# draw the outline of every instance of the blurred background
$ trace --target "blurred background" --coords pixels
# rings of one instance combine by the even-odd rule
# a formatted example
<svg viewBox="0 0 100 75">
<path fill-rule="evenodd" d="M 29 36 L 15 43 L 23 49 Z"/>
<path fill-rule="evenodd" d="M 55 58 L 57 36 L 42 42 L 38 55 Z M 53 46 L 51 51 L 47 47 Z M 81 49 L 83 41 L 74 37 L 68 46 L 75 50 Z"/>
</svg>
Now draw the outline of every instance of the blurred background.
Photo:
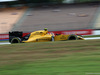
<svg viewBox="0 0 100 75">
<path fill-rule="evenodd" d="M 21 31 L 26 32 L 24 33 L 30 32 L 41 29 L 48 28 L 49 31 L 58 31 L 71 30 L 75 30 L 92 29 L 100 29 L 100 21 L 99 23 L 100 17 L 100 0 L 0 0 L 0 34 L 8 34 L 9 31 Z"/>
</svg>

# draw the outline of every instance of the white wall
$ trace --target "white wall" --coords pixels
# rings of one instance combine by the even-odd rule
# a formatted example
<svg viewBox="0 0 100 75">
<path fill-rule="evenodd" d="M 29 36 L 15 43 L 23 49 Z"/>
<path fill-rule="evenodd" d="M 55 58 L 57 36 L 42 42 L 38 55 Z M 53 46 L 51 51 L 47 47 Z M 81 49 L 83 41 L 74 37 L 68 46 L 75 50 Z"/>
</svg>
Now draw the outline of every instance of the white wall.
<svg viewBox="0 0 100 75">
<path fill-rule="evenodd" d="M 93 33 L 93 35 L 100 35 L 100 30 L 94 30 Z"/>
</svg>

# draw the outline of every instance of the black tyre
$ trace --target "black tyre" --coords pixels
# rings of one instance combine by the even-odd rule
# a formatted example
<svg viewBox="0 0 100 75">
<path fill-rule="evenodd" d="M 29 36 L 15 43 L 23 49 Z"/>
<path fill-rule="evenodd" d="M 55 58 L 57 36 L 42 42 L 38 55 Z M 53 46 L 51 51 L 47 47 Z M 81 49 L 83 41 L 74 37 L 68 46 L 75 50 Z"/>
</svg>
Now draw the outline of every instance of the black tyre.
<svg viewBox="0 0 100 75">
<path fill-rule="evenodd" d="M 69 40 L 78 40 L 78 37 L 75 35 L 73 34 L 69 36 L 68 39 Z"/>
<path fill-rule="evenodd" d="M 18 37 L 14 37 L 11 41 L 11 43 L 21 43 L 21 39 Z"/>
</svg>

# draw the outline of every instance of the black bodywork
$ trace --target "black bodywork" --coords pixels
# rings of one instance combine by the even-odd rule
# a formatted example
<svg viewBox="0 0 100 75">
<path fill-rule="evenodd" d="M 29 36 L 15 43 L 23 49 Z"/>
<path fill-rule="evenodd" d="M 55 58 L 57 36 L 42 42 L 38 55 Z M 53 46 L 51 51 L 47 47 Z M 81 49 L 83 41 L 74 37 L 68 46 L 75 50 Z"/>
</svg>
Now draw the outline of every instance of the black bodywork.
<svg viewBox="0 0 100 75">
<path fill-rule="evenodd" d="M 22 39 L 23 33 L 24 32 L 18 31 L 11 31 L 13 32 L 9 32 L 9 42 L 11 42 L 13 38 L 17 37 L 21 39 Z"/>
<path fill-rule="evenodd" d="M 28 39 L 30 35 L 30 34 L 23 36 L 23 32 L 21 31 L 11 31 L 13 32 L 9 32 L 9 42 L 12 43 L 19 43 L 20 41 L 20 43 L 24 40 L 28 40 Z"/>
</svg>

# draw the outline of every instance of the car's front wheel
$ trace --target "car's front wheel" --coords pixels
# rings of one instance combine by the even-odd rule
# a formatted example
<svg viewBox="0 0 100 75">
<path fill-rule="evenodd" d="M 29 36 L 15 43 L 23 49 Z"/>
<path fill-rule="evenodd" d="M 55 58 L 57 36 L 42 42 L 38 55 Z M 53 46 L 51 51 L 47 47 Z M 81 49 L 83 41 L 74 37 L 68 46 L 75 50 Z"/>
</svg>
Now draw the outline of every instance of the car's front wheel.
<svg viewBox="0 0 100 75">
<path fill-rule="evenodd" d="M 73 34 L 69 36 L 68 39 L 69 40 L 77 40 L 79 38 L 75 35 Z"/>
</svg>

